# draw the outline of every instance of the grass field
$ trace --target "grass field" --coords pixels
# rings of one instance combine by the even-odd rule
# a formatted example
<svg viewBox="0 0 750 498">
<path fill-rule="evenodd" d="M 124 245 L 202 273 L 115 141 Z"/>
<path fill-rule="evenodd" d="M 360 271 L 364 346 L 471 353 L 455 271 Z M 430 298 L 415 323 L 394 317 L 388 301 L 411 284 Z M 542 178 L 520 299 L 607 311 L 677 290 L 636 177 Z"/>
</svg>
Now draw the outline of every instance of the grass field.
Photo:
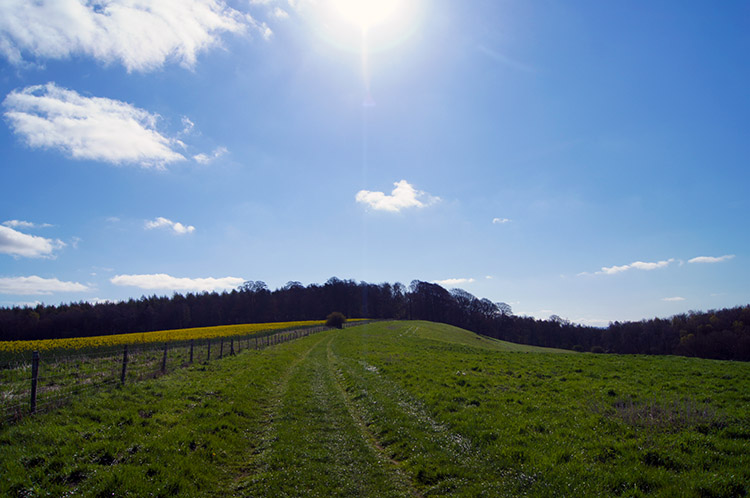
<svg viewBox="0 0 750 498">
<path fill-rule="evenodd" d="M 741 497 L 750 492 L 750 364 L 664 357 L 561 354 L 495 341 L 443 325 L 420 322 L 381 322 L 343 330 L 332 330 L 259 351 L 251 350 L 207 364 L 197 364 L 160 378 L 84 396 L 61 409 L 0 429 L 0 496 L 300 496 L 632 496 Z"/>
</svg>

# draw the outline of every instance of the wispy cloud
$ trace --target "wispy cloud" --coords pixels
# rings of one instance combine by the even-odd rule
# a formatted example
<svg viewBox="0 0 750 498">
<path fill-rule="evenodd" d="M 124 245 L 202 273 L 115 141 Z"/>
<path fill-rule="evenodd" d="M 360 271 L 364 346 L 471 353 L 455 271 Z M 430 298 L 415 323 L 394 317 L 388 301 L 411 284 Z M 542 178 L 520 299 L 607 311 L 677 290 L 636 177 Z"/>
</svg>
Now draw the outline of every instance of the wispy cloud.
<svg viewBox="0 0 750 498">
<path fill-rule="evenodd" d="M 160 68 L 166 61 L 174 61 L 188 68 L 194 67 L 199 53 L 219 44 L 224 33 L 242 33 L 253 28 L 266 39 L 268 27 L 249 16 L 231 8 L 222 0 L 161 0 L 157 2 L 145 2 L 137 0 L 108 0 L 104 2 L 73 0 L 0 2 L 0 53 L 12 63 L 21 64 L 26 59 L 65 59 L 75 55 L 85 55 L 106 64 L 114 62 L 120 63 L 129 71 L 150 71 Z"/>
<path fill-rule="evenodd" d="M 0 253 L 8 254 L 16 257 L 45 258 L 50 258 L 54 257 L 54 251 L 65 247 L 65 243 L 59 240 L 55 240 L 23 233 L 15 230 L 7 226 L 0 225 Z"/>
<path fill-rule="evenodd" d="M 472 283 L 476 280 L 473 278 L 450 278 L 442 280 L 436 280 L 432 282 L 442 286 L 453 286 L 467 284 Z"/>
<path fill-rule="evenodd" d="M 669 302 L 677 302 L 684 301 L 687 299 L 686 298 L 678 296 L 674 296 L 676 297 L 668 297 L 662 298 L 662 301 Z"/>
<path fill-rule="evenodd" d="M 611 275 L 625 272 L 631 270 L 640 270 L 649 271 L 664 268 L 675 262 L 675 258 L 669 258 L 671 259 L 651 262 L 636 261 L 632 263 L 624 265 L 617 265 L 609 267 L 602 267 L 601 270 L 594 272 L 595 273 L 583 272 L 579 273 L 578 276 L 595 275 Z"/>
<path fill-rule="evenodd" d="M 510 222 L 513 221 L 507 218 L 493 218 L 492 223 L 495 224 L 505 224 Z"/>
<path fill-rule="evenodd" d="M 724 255 L 719 257 L 703 256 L 696 257 L 689 260 L 688 259 L 688 263 L 707 263 L 709 264 L 722 262 L 727 261 L 733 259 L 736 255 Z"/>
<path fill-rule="evenodd" d="M 146 167 L 162 168 L 164 164 L 186 159 L 172 147 L 184 145 L 178 140 L 166 137 L 157 131 L 156 126 L 159 116 L 121 101 L 95 97 L 85 97 L 72 90 L 65 89 L 52 82 L 45 85 L 32 86 L 11 92 L 4 100 L 5 114 L 14 132 L 22 137 L 30 147 L 59 149 L 74 159 L 97 160 L 116 164 L 133 163 Z"/>
<path fill-rule="evenodd" d="M 373 209 L 392 212 L 399 212 L 403 209 L 412 208 L 422 208 L 433 204 L 440 201 L 439 197 L 432 196 L 422 191 L 417 190 L 405 180 L 394 183 L 395 187 L 390 195 L 381 192 L 362 190 L 357 193 L 355 198 L 357 202 L 367 205 Z"/>
<path fill-rule="evenodd" d="M 197 162 L 201 164 L 208 164 L 212 162 L 220 157 L 224 155 L 228 152 L 227 148 L 222 146 L 223 147 L 218 147 L 210 154 L 201 153 L 193 156 L 193 159 Z"/>
<path fill-rule="evenodd" d="M 235 288 L 244 282 L 243 278 L 231 277 L 215 278 L 211 277 L 205 278 L 181 278 L 175 277 L 165 274 L 134 274 L 132 275 L 118 275 L 110 279 L 111 284 L 121 286 L 130 286 L 150 290 L 194 291 L 198 292 L 203 291 L 217 291 Z"/>
<path fill-rule="evenodd" d="M 47 295 L 59 292 L 82 292 L 90 290 L 89 286 L 76 282 L 71 282 L 61 281 L 55 278 L 44 278 L 35 276 L 21 277 L 0 278 L 0 293 L 6 294 L 27 295 Z"/>
<path fill-rule="evenodd" d="M 40 228 L 46 228 L 54 226 L 47 223 L 38 224 L 31 222 L 19 220 L 8 220 L 4 222 L 3 221 L 2 225 L 12 228 L 21 228 L 25 229 Z"/>
<path fill-rule="evenodd" d="M 163 217 L 158 217 L 154 220 L 148 221 L 145 222 L 145 229 L 157 229 L 162 228 L 167 229 L 178 235 L 182 235 L 192 233 L 195 231 L 195 227 L 190 225 L 184 225 L 181 223 L 173 221 Z"/>
</svg>

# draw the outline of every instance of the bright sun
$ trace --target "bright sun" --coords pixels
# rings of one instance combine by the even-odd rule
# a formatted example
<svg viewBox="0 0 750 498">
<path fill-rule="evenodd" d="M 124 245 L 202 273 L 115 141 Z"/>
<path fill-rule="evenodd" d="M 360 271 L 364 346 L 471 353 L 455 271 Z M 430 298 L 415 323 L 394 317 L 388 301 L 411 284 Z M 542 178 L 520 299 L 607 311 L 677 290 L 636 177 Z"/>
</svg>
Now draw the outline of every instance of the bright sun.
<svg viewBox="0 0 750 498">
<path fill-rule="evenodd" d="M 313 26 L 322 36 L 335 45 L 347 50 L 361 51 L 363 40 L 367 39 L 367 51 L 377 51 L 397 45 L 412 34 L 417 27 L 424 0 L 321 0 L 317 5 L 313 19 Z"/>
<path fill-rule="evenodd" d="M 406 2 L 402 0 L 330 0 L 333 11 L 337 15 L 344 21 L 366 30 L 397 16 L 404 9 Z"/>
</svg>

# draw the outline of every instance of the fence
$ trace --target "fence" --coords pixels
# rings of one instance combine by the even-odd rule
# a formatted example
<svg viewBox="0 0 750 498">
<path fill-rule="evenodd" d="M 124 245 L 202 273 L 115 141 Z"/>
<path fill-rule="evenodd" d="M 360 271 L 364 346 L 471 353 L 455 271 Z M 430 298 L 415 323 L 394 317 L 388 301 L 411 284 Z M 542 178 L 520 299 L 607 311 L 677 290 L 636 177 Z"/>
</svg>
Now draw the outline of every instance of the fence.
<svg viewBox="0 0 750 498">
<path fill-rule="evenodd" d="M 107 386 L 134 382 L 163 375 L 196 362 L 207 362 L 236 354 L 246 349 L 261 349 L 326 330 L 325 326 L 249 335 L 158 344 L 130 344 L 122 347 L 78 353 L 50 354 L 46 360 L 37 351 L 33 352 L 29 361 L 21 364 L 0 366 L 0 425 L 15 421 L 25 416 L 57 407 L 74 397 Z M 367 322 L 344 323 L 344 328 L 359 325 Z"/>
</svg>

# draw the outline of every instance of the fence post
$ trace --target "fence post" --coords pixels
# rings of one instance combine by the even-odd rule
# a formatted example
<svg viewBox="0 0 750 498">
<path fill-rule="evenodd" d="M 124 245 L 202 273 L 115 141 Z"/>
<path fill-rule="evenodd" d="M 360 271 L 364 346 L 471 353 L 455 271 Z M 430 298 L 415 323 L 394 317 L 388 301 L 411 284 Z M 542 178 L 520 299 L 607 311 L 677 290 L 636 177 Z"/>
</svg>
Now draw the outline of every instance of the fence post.
<svg viewBox="0 0 750 498">
<path fill-rule="evenodd" d="M 220 340 L 220 351 L 219 358 L 220 360 L 223 356 L 223 345 L 224 341 L 223 340 L 223 336 Z"/>
<path fill-rule="evenodd" d="M 167 353 L 168 345 L 169 344 L 165 343 L 164 346 L 163 356 L 161 368 L 161 372 L 162 374 L 166 372 Z"/>
<path fill-rule="evenodd" d="M 122 366 L 121 377 L 121 384 L 125 383 L 127 367 L 128 359 L 128 348 L 127 343 L 124 347 L 123 356 Z"/>
<path fill-rule="evenodd" d="M 258 347 L 258 338 L 256 335 L 255 340 L 255 348 L 257 351 Z"/>
<path fill-rule="evenodd" d="M 210 361 L 211 347 L 211 341 L 209 338 L 207 341 L 207 362 Z"/>
<path fill-rule="evenodd" d="M 235 354 L 234 349 L 233 338 L 231 338 L 230 341 L 230 355 L 234 355 Z"/>
<path fill-rule="evenodd" d="M 30 406 L 30 410 L 32 414 L 36 412 L 36 403 L 37 387 L 39 364 L 39 352 L 35 350 L 32 354 L 32 368 L 31 391 Z"/>
<path fill-rule="evenodd" d="M 190 344 L 189 359 L 189 363 L 193 363 L 194 351 L 194 339 L 191 339 Z"/>
</svg>

